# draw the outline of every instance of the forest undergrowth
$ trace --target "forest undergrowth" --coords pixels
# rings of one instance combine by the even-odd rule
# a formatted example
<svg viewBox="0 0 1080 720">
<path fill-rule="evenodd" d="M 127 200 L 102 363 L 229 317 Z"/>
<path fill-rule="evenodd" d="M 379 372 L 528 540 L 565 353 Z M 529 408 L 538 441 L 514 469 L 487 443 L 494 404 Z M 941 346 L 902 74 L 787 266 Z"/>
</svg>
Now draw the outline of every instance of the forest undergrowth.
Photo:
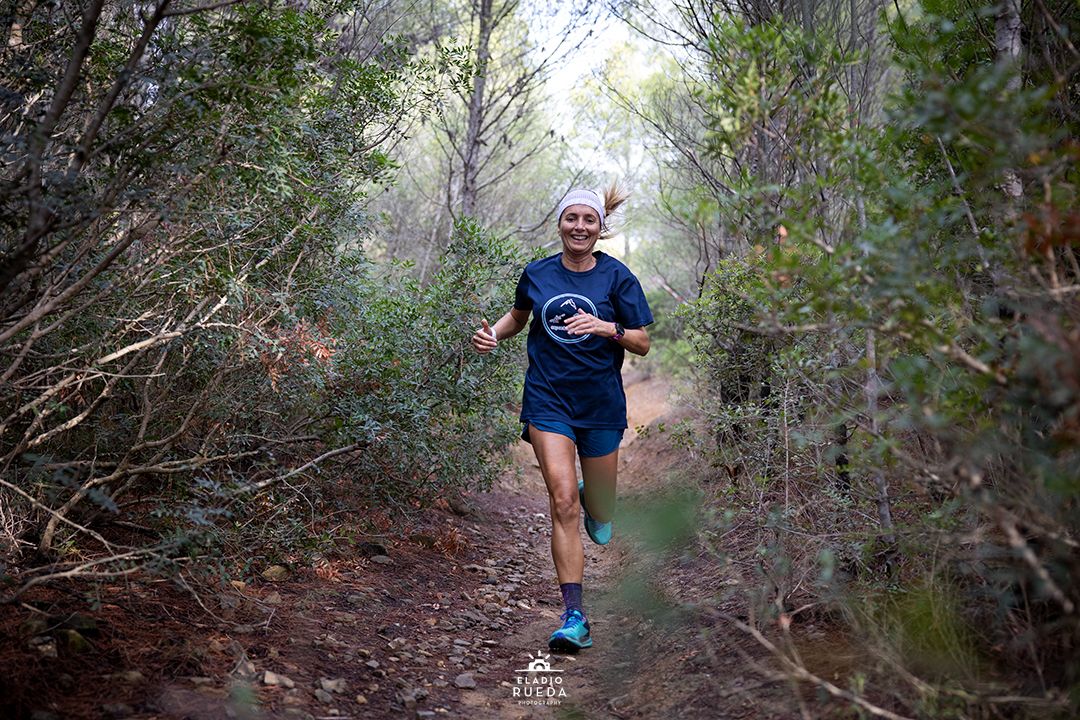
<svg viewBox="0 0 1080 720">
<path fill-rule="evenodd" d="M 721 217 L 697 299 L 680 304 L 657 334 L 679 344 L 673 357 L 692 383 L 691 401 L 708 420 L 703 429 L 683 435 L 687 447 L 709 459 L 726 496 L 714 532 L 755 536 L 750 626 L 773 628 L 772 649 L 794 678 L 805 682 L 812 661 L 784 641 L 792 627 L 823 615 L 837 621 L 870 659 L 832 688 L 865 715 L 919 717 L 1071 717 L 1078 701 L 1077 547 L 1080 429 L 1080 332 L 1075 71 L 1078 57 L 1066 28 L 1077 28 L 1075 7 L 1003 3 L 977 11 L 963 4 L 939 2 L 884 9 L 876 16 L 722 17 L 692 3 L 684 13 L 712 30 L 695 49 L 700 68 L 683 107 L 709 119 L 694 145 L 709 162 L 672 164 L 672 177 L 696 177 L 697 218 Z M 657 103 L 651 118 L 673 133 L 688 127 Z M 854 699 L 877 697 L 874 709 Z"/>
<path fill-rule="evenodd" d="M 514 435 L 521 341 L 482 359 L 466 346 L 476 321 L 504 309 L 520 267 L 549 241 L 520 207 L 556 204 L 568 178 L 591 183 L 603 173 L 578 166 L 577 145 L 538 123 L 540 63 L 523 51 L 533 8 L 480 2 L 413 15 L 394 2 L 117 2 L 12 3 L 3 13 L 0 232 L 0 603 L 13 612 L 34 613 L 33 593 L 62 585 L 88 598 L 98 584 L 166 578 L 181 587 L 222 586 L 287 558 L 324 548 L 323 519 L 346 513 L 375 529 L 491 482 Z M 594 115 L 650 149 L 656 172 L 633 188 L 655 209 L 631 258 L 657 311 L 655 363 L 685 376 L 703 423 L 673 433 L 722 496 L 702 538 L 736 532 L 754 548 L 738 590 L 749 614 L 729 619 L 762 636 L 795 682 L 812 682 L 814 663 L 785 640 L 794 626 L 822 616 L 866 650 L 867 664 L 825 688 L 851 714 L 937 718 L 1074 717 L 1080 702 L 1077 552 L 1080 426 L 1080 217 L 1077 198 L 1080 12 L 1074 2 L 800 2 L 626 1 L 609 7 L 642 39 L 676 50 L 647 79 L 617 86 L 608 75 L 595 90 Z M 543 157 L 560 175 L 525 163 Z"/>
<path fill-rule="evenodd" d="M 421 57 L 385 30 L 386 8 L 340 23 L 364 5 L 316 2 L 303 9 L 247 1 L 209 7 L 163 1 L 150 8 L 93 1 L 75 5 L 26 4 L 6 17 L 4 130 L 3 239 L 0 310 L 0 568 L 4 603 L 17 605 L 37 585 L 159 576 L 219 584 L 303 550 L 319 548 L 319 519 L 343 511 L 375 519 L 411 511 L 441 495 L 490 483 L 499 466 L 491 462 L 514 436 L 506 406 L 514 398 L 510 356 L 482 365 L 461 340 L 465 320 L 484 312 L 493 297 L 504 294 L 524 251 L 466 219 L 457 224 L 433 272 L 422 285 L 406 263 L 372 259 L 363 247 L 375 229 L 365 202 L 396 167 L 387 152 L 405 135 L 405 109 L 432 112 L 442 94 L 468 81 L 468 64 L 451 51 Z"/>
</svg>

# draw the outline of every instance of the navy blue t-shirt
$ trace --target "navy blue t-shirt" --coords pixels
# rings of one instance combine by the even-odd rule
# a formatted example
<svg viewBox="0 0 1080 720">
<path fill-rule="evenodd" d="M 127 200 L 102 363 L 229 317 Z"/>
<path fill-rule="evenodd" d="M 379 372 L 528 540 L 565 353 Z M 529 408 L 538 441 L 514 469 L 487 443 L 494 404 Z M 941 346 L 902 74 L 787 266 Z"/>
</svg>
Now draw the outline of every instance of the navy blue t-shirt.
<svg viewBox="0 0 1080 720">
<path fill-rule="evenodd" d="M 525 379 L 521 422 L 556 421 L 580 428 L 623 429 L 627 427 L 626 404 L 621 372 L 625 351 L 618 343 L 596 335 L 570 335 L 563 323 L 580 309 L 608 322 L 618 322 L 628 329 L 642 328 L 654 321 L 639 281 L 622 262 L 601 252 L 595 252 L 596 266 L 581 273 L 563 267 L 561 253 L 526 265 L 517 286 L 514 308 L 534 312 L 526 344 L 529 364 Z"/>
</svg>

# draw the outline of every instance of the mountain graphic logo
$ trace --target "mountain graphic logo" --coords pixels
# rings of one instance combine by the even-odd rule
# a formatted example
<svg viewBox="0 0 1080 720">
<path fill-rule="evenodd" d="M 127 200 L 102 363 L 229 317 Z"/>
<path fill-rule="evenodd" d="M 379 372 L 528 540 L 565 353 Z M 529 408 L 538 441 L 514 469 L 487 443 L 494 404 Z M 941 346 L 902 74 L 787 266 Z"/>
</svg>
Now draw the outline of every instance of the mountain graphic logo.
<svg viewBox="0 0 1080 720">
<path fill-rule="evenodd" d="M 596 305 L 586 296 L 575 293 L 561 293 L 547 300 L 541 312 L 544 327 L 549 336 L 561 344 L 576 344 L 591 338 L 593 334 L 577 335 L 570 335 L 565 325 L 566 319 L 582 310 L 594 316 L 599 317 Z"/>
</svg>

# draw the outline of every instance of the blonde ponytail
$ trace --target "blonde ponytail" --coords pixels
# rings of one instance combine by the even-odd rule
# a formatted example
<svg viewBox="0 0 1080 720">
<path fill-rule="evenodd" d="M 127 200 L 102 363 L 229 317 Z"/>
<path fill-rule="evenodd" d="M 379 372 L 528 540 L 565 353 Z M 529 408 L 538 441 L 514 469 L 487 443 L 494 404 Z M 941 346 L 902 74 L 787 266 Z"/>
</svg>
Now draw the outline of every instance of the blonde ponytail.
<svg viewBox="0 0 1080 720">
<path fill-rule="evenodd" d="M 610 219 L 615 211 L 624 204 L 631 194 L 616 182 L 613 182 L 603 193 L 604 214 L 606 219 Z M 616 234 L 611 231 L 609 223 L 605 222 L 604 228 L 599 236 L 606 239 Z"/>
</svg>

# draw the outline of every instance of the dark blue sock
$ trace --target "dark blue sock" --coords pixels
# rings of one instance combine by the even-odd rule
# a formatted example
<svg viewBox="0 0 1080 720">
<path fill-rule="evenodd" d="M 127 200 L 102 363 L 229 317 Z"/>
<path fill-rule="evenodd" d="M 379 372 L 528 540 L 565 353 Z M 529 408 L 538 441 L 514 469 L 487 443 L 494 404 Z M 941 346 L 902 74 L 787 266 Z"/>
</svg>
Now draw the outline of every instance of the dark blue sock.
<svg viewBox="0 0 1080 720">
<path fill-rule="evenodd" d="M 584 615 L 582 604 L 582 583 L 562 583 L 560 587 L 565 607 L 567 611 L 576 609 Z"/>
</svg>

